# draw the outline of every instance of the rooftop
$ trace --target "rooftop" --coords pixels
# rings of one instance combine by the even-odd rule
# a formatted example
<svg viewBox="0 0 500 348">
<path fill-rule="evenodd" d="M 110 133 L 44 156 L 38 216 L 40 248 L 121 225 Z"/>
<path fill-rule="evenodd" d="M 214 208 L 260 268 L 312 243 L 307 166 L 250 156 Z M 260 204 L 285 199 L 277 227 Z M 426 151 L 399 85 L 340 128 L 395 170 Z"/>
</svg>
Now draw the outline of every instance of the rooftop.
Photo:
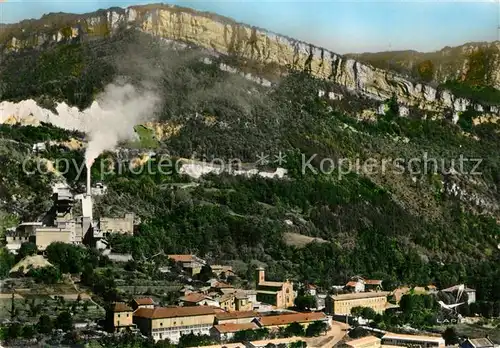
<svg viewBox="0 0 500 348">
<path fill-rule="evenodd" d="M 184 317 L 194 316 L 211 315 L 215 315 L 216 312 L 214 308 L 210 306 L 204 306 L 182 307 L 176 306 L 178 307 L 167 307 L 145 308 L 141 308 L 137 310 L 134 314 L 134 316 L 153 319 L 165 318 Z"/>
<path fill-rule="evenodd" d="M 364 337 L 345 342 L 347 343 L 346 344 L 350 346 L 355 348 L 363 345 L 370 344 L 379 344 L 381 340 L 377 337 L 373 336 L 368 336 Z"/>
<path fill-rule="evenodd" d="M 257 319 L 262 326 L 268 326 L 287 325 L 296 322 L 300 323 L 309 322 L 326 319 L 327 317 L 324 313 L 320 312 L 313 312 L 309 313 L 295 313 L 278 315 L 268 316 L 261 317 Z"/>
<path fill-rule="evenodd" d="M 367 298 L 384 297 L 389 296 L 390 292 L 381 291 L 378 291 L 374 292 L 362 292 L 360 293 L 342 294 L 330 296 L 335 300 L 345 300 L 358 299 Z"/>
<path fill-rule="evenodd" d="M 256 329 L 259 327 L 254 323 L 243 323 L 239 324 L 231 323 L 225 323 L 227 324 L 222 324 L 214 325 L 214 328 L 221 333 L 229 333 L 241 331 L 246 330 L 251 330 Z"/>
<path fill-rule="evenodd" d="M 484 347 L 493 347 L 494 345 L 494 344 L 490 339 L 485 337 L 486 338 L 468 339 L 468 340 L 473 346 L 477 348 Z"/>
<path fill-rule="evenodd" d="M 214 283 L 213 287 L 216 288 L 233 288 L 235 287 L 231 285 L 224 282 L 217 281 L 219 282 Z"/>
<path fill-rule="evenodd" d="M 440 336 L 430 336 L 416 335 L 402 334 L 390 333 L 388 332 L 381 338 L 386 339 L 408 340 L 413 341 L 425 341 L 440 342 L 444 342 L 444 339 Z"/>
<path fill-rule="evenodd" d="M 366 281 L 365 279 L 365 284 L 368 285 L 380 285 L 382 284 L 382 280 L 368 279 Z"/>
<path fill-rule="evenodd" d="M 144 298 L 137 298 L 133 300 L 139 305 L 154 305 L 153 299 L 148 297 Z"/>
<path fill-rule="evenodd" d="M 168 255 L 168 258 L 173 260 L 176 262 L 192 262 L 196 261 L 195 257 L 192 255 Z"/>
<path fill-rule="evenodd" d="M 112 312 L 133 312 L 133 309 L 129 307 L 129 306 L 124 303 L 120 302 L 113 304 Z"/>
<path fill-rule="evenodd" d="M 199 293 L 193 292 L 180 298 L 180 300 L 186 302 L 197 303 L 207 299 L 211 299 L 211 298 L 201 293 Z"/>
<path fill-rule="evenodd" d="M 253 311 L 233 311 L 235 312 L 230 312 L 220 313 L 216 314 L 216 318 L 219 320 L 227 320 L 245 318 L 258 317 L 260 313 Z"/>
<path fill-rule="evenodd" d="M 263 281 L 258 284 L 258 286 L 279 287 L 281 288 L 283 286 L 284 282 L 267 281 Z"/>
</svg>

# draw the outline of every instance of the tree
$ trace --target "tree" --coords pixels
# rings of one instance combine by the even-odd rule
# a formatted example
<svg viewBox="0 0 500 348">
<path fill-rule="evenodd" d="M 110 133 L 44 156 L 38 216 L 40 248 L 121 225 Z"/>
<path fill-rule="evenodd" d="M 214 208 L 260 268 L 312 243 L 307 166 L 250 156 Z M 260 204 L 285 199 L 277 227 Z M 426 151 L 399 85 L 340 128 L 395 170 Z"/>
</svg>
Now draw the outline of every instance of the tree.
<svg viewBox="0 0 500 348">
<path fill-rule="evenodd" d="M 21 336 L 22 332 L 22 325 L 19 323 L 13 323 L 9 325 L 7 332 L 7 337 L 10 339 L 15 339 Z"/>
<path fill-rule="evenodd" d="M 365 319 L 369 320 L 373 320 L 376 316 L 377 314 L 372 308 L 368 307 L 364 307 L 362 310 L 361 316 Z"/>
<path fill-rule="evenodd" d="M 417 67 L 418 73 L 421 79 L 426 82 L 431 82 L 434 77 L 434 66 L 431 60 L 427 60 L 420 62 Z"/>
<path fill-rule="evenodd" d="M 31 277 L 38 283 L 50 284 L 54 284 L 58 283 L 61 279 L 61 274 L 58 268 L 51 266 L 47 266 L 40 268 L 32 268 L 27 274 L 27 276 Z"/>
<path fill-rule="evenodd" d="M 178 346 L 181 347 L 196 347 L 214 344 L 215 343 L 213 339 L 208 335 L 196 335 L 192 333 L 189 333 L 191 334 L 181 336 Z"/>
<path fill-rule="evenodd" d="M 454 328 L 453 327 L 449 327 L 443 332 L 442 336 L 445 341 L 446 345 L 449 346 L 454 345 L 459 343 L 459 338 Z"/>
<path fill-rule="evenodd" d="M 35 334 L 35 330 L 33 326 L 31 325 L 25 325 L 22 330 L 22 337 L 28 339 L 29 339 L 33 338 Z"/>
<path fill-rule="evenodd" d="M 304 310 L 314 308 L 316 305 L 316 301 L 314 297 L 309 295 L 300 295 L 296 297 L 295 302 L 296 307 L 300 310 Z"/>
<path fill-rule="evenodd" d="M 73 328 L 73 321 L 72 317 L 70 313 L 66 311 L 60 313 L 57 317 L 55 321 L 55 327 L 64 331 L 71 331 Z"/>
<path fill-rule="evenodd" d="M 305 332 L 304 328 L 301 324 L 297 322 L 293 322 L 287 326 L 285 330 L 285 334 L 288 336 L 304 336 Z"/>
<path fill-rule="evenodd" d="M 306 342 L 302 341 L 295 341 L 297 342 L 293 342 L 290 344 L 290 348 L 306 348 L 307 346 Z"/>
<path fill-rule="evenodd" d="M 52 332 L 53 328 L 53 324 L 51 318 L 47 315 L 41 315 L 38 322 L 36 325 L 36 328 L 39 333 L 45 334 L 49 334 Z"/>
<path fill-rule="evenodd" d="M 325 332 L 328 328 L 328 326 L 325 322 L 321 321 L 315 321 L 308 326 L 306 332 L 306 336 L 310 337 L 317 336 L 318 336 Z"/>
<path fill-rule="evenodd" d="M 37 245 L 31 242 L 26 242 L 21 244 L 21 247 L 20 247 L 16 256 L 16 262 L 17 262 L 23 259 L 28 256 L 36 255 L 38 252 Z"/>
<path fill-rule="evenodd" d="M 81 247 L 74 245 L 64 243 L 60 242 L 54 242 L 49 245 L 46 249 L 47 258 L 53 265 L 58 266 L 62 273 L 71 273 L 73 274 L 81 272 L 83 266 L 82 262 L 84 251 Z"/>
<path fill-rule="evenodd" d="M 203 265 L 201 269 L 199 274 L 197 276 L 199 280 L 205 282 L 209 280 L 210 279 L 215 278 L 216 275 L 213 272 L 210 266 L 208 265 Z"/>
</svg>

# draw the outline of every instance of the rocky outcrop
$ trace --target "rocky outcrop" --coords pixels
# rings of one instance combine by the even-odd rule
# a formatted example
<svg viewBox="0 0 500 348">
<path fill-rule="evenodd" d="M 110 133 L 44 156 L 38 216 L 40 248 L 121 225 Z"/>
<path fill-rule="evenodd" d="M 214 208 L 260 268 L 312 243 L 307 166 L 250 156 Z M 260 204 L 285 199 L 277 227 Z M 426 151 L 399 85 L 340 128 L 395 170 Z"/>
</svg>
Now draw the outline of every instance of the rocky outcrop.
<svg viewBox="0 0 500 348">
<path fill-rule="evenodd" d="M 16 36 L 16 30 L 11 30 L 10 38 L 4 31 L 0 37 L 8 37 L 3 48 L 8 51 L 15 51 L 28 47 L 38 47 L 50 41 L 55 42 L 74 39 L 87 40 L 97 37 L 111 35 L 121 28 L 136 28 L 146 33 L 166 39 L 192 44 L 218 54 L 238 57 L 243 62 L 250 62 L 273 71 L 284 71 L 275 67 L 288 67 L 309 71 L 313 76 L 331 81 L 343 87 L 347 92 L 359 94 L 378 100 L 384 100 L 396 95 L 400 104 L 432 112 L 449 111 L 456 114 L 465 111 L 469 106 L 484 110 L 485 114 L 498 115 L 499 110 L 490 106 L 474 105 L 469 100 L 455 97 L 447 90 L 440 91 L 428 85 L 413 82 L 401 75 L 368 65 L 315 46 L 253 27 L 237 23 L 225 17 L 167 5 L 132 6 L 126 9 L 114 9 L 72 18 L 72 22 L 50 34 L 35 32 L 28 36 L 26 32 L 21 32 L 24 39 Z"/>
<path fill-rule="evenodd" d="M 438 51 L 433 52 L 399 51 L 392 51 L 373 53 L 353 54 L 347 55 L 350 57 L 380 68 L 387 69 L 388 67 L 426 80 L 431 80 L 437 83 L 442 83 L 448 80 L 455 80 L 494 86 L 495 88 L 500 89 L 500 41 L 493 42 L 474 42 L 455 47 L 446 47 Z"/>
</svg>

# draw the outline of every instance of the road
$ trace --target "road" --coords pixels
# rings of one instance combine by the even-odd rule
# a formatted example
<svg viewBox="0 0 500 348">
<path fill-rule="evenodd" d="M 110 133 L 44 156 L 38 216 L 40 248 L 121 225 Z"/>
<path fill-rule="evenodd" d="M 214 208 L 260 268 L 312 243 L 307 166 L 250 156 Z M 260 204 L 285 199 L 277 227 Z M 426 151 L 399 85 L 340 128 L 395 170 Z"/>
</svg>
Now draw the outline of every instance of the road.
<svg viewBox="0 0 500 348">
<path fill-rule="evenodd" d="M 332 321 L 330 330 L 325 333 L 327 334 L 317 337 L 304 339 L 309 347 L 320 348 L 330 348 L 332 347 L 344 338 L 347 333 L 347 330 L 350 326 L 344 323 L 336 321 Z"/>
</svg>

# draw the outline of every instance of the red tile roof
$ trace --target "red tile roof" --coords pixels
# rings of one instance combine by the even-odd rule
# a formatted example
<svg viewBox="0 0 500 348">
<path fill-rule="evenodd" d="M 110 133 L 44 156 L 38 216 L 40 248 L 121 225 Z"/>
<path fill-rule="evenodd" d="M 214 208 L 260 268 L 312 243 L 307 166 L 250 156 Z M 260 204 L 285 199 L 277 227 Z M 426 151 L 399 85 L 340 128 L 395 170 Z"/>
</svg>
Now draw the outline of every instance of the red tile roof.
<svg viewBox="0 0 500 348">
<path fill-rule="evenodd" d="M 176 262 L 191 262 L 195 261 L 193 255 L 168 255 L 168 258 L 173 260 Z"/>
<path fill-rule="evenodd" d="M 154 305 L 153 299 L 148 297 L 146 298 L 139 298 L 133 300 L 139 305 Z"/>
<path fill-rule="evenodd" d="M 226 288 L 233 288 L 235 287 L 231 285 L 224 282 L 217 282 L 211 287 L 216 288 L 221 288 L 219 289 Z"/>
<path fill-rule="evenodd" d="M 365 284 L 368 285 L 380 285 L 382 284 L 382 280 L 377 280 L 367 279 L 366 281 L 365 279 Z"/>
<path fill-rule="evenodd" d="M 320 312 L 313 312 L 309 313 L 299 313 L 276 315 L 270 316 L 266 316 L 258 318 L 259 323 L 263 326 L 271 326 L 286 325 L 290 324 L 294 322 L 302 323 L 309 322 L 326 319 L 328 317 L 324 313 Z"/>
<path fill-rule="evenodd" d="M 129 307 L 129 306 L 124 303 L 118 302 L 120 303 L 115 303 L 112 308 L 113 312 L 133 312 L 133 309 Z"/>
<path fill-rule="evenodd" d="M 233 312 L 228 312 L 220 313 L 216 314 L 216 318 L 219 320 L 227 320 L 245 318 L 258 317 L 259 313 L 255 311 L 235 311 Z"/>
<path fill-rule="evenodd" d="M 185 317 L 194 316 L 211 315 L 215 315 L 216 312 L 213 307 L 209 306 L 195 306 L 191 307 L 166 307 L 146 308 L 141 308 L 137 310 L 134 314 L 134 316 L 153 319 L 164 318 Z"/>
<path fill-rule="evenodd" d="M 180 298 L 181 301 L 189 302 L 193 303 L 197 303 L 210 298 L 205 295 L 200 293 L 196 293 L 192 292 L 194 293 L 189 293 L 189 294 Z"/>
<path fill-rule="evenodd" d="M 256 329 L 258 328 L 256 324 L 254 323 L 243 323 L 239 324 L 231 323 L 226 323 L 228 324 L 224 324 L 214 325 L 214 328 L 221 333 L 231 333 L 246 330 L 251 330 Z"/>
<path fill-rule="evenodd" d="M 314 284 L 308 284 L 307 287 L 308 289 L 313 290 L 317 288 Z"/>
<path fill-rule="evenodd" d="M 354 287 L 359 283 L 356 281 L 350 281 L 345 285 L 348 287 Z"/>
</svg>

